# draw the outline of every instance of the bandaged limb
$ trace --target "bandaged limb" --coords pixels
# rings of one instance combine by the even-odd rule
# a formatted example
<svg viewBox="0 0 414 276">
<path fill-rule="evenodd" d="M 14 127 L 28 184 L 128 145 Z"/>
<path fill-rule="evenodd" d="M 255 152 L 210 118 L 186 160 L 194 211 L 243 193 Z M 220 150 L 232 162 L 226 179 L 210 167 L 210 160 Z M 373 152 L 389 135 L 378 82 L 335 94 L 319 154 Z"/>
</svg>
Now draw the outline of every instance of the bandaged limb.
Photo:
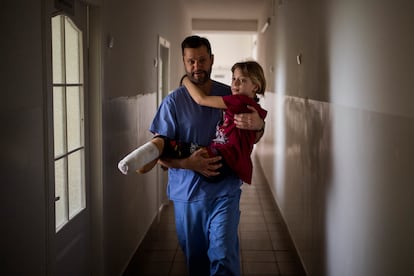
<svg viewBox="0 0 414 276">
<path fill-rule="evenodd" d="M 135 150 L 122 159 L 118 164 L 118 167 L 121 172 L 126 175 L 130 171 L 136 171 L 140 173 L 145 173 L 151 170 L 156 165 L 159 158 L 185 158 L 191 155 L 195 151 L 201 147 L 193 143 L 180 142 L 161 135 L 156 135 L 153 139 Z"/>
<path fill-rule="evenodd" d="M 155 166 L 156 162 L 151 162 L 155 160 L 160 156 L 161 152 L 156 144 L 150 141 L 140 147 L 136 149 L 122 159 L 118 164 L 118 168 L 123 174 L 127 175 L 131 171 L 136 171 L 140 169 L 149 163 L 153 163 L 152 167 Z M 147 172 L 151 169 L 146 169 Z"/>
</svg>

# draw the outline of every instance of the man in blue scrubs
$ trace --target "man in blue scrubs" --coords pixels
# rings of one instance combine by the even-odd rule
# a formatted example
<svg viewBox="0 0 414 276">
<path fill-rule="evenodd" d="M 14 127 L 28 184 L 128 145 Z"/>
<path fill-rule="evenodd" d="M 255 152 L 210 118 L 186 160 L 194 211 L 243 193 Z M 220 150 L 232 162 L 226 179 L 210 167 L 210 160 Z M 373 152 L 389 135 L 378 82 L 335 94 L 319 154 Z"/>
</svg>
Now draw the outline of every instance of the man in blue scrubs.
<svg viewBox="0 0 414 276">
<path fill-rule="evenodd" d="M 238 230 L 240 215 L 239 205 L 242 181 L 235 175 L 231 174 L 212 182 L 210 178 L 219 175 L 216 171 L 221 166 L 220 157 L 205 158 L 205 148 L 195 152 L 189 157 L 184 159 L 162 160 L 161 163 L 168 168 L 168 185 L 167 192 L 169 199 L 173 201 L 174 205 L 176 229 L 179 242 L 186 257 L 189 274 L 194 276 L 209 275 L 240 275 L 240 264 Z M 194 102 L 183 85 L 165 97 L 150 127 L 151 133 L 163 135 L 176 140 L 195 143 L 199 145 L 208 145 L 215 135 L 216 126 L 222 117 L 222 110 L 198 105 Z M 201 88 L 206 94 L 222 96 L 231 94 L 230 86 L 209 79 L 214 59 L 209 41 L 205 38 L 197 36 L 188 36 L 182 43 L 182 52 L 185 71 L 190 80 Z M 252 113 L 240 114 L 235 117 L 236 123 L 240 128 L 258 130 L 258 140 L 263 133 L 264 122 L 253 108 Z"/>
</svg>

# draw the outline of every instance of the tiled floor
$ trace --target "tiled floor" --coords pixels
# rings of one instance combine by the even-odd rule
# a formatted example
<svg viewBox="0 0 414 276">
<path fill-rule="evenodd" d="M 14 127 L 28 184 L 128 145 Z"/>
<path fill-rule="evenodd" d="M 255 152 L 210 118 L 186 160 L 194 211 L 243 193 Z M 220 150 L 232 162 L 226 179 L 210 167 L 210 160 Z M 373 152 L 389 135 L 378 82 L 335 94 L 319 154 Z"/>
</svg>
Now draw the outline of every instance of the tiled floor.
<svg viewBox="0 0 414 276">
<path fill-rule="evenodd" d="M 248 276 L 259 275 L 301 276 L 305 275 L 296 255 L 285 227 L 267 184 L 259 173 L 254 172 L 252 185 L 243 184 L 240 207 L 241 211 L 241 219 L 239 227 L 239 234 L 241 249 L 242 275 Z M 187 275 L 185 265 L 184 256 L 178 245 L 176 237 L 172 202 L 161 213 L 159 222 L 153 225 L 125 272 L 123 276 L 160 275 Z"/>
</svg>

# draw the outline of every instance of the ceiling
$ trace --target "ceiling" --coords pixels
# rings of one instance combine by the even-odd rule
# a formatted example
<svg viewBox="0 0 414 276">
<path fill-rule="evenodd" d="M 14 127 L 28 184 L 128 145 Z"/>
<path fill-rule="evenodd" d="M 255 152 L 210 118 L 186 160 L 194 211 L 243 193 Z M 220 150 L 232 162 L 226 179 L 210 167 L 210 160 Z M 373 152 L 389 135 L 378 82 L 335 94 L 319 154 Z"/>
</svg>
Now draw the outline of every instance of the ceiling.
<svg viewBox="0 0 414 276">
<path fill-rule="evenodd" d="M 203 19 L 223 19 L 230 20 L 228 19 L 245 20 L 253 20 L 251 19 L 259 20 L 262 16 L 265 9 L 266 4 L 273 0 L 183 0 L 192 18 Z"/>
<path fill-rule="evenodd" d="M 269 3 L 275 0 L 183 0 L 189 14 L 192 19 L 192 29 L 199 31 L 206 31 L 223 32 L 232 31 L 253 32 L 257 32 L 261 23 L 266 19 L 263 18 Z"/>
</svg>

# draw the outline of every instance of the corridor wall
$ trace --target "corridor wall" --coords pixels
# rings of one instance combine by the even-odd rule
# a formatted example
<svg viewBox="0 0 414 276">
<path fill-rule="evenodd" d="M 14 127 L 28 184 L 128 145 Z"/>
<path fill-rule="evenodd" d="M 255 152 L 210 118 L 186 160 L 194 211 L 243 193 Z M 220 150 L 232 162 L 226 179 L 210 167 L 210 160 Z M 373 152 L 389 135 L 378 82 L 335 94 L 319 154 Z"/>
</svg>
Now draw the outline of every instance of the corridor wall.
<svg viewBox="0 0 414 276">
<path fill-rule="evenodd" d="M 265 97 L 263 104 L 270 113 L 267 119 L 265 137 L 256 145 L 256 153 L 306 269 L 309 275 L 360 276 L 414 275 L 414 240 L 413 236 L 414 222 L 411 212 L 414 207 L 414 172 L 411 167 L 414 162 L 414 97 L 413 90 L 414 56 L 411 52 L 414 46 L 413 3 L 406 1 L 350 1 L 342 0 L 322 1 L 298 1 L 279 1 L 271 26 L 259 41 L 262 50 L 260 59 L 264 60 L 270 50 L 275 57 L 272 61 L 266 60 L 269 70 L 267 76 L 274 79 L 274 88 Z M 302 59 L 299 65 L 297 56 Z"/>
<path fill-rule="evenodd" d="M 91 252 L 82 252 L 93 275 L 121 275 L 157 214 L 157 176 L 154 171 L 144 176 L 133 175 L 125 177 L 117 169 L 117 162 L 130 151 L 151 137 L 147 130 L 150 121 L 157 108 L 157 69 L 155 65 L 158 53 L 158 37 L 162 36 L 170 42 L 170 88 L 176 87 L 182 75 L 181 49 L 180 45 L 182 38 L 191 33 L 191 21 L 182 1 L 145 0 L 141 1 L 84 0 L 78 1 L 64 1 L 68 6 L 88 3 L 89 29 L 85 30 L 89 35 L 93 60 L 85 60 L 85 64 L 94 68 L 95 72 L 87 72 L 94 77 L 86 81 L 95 95 L 89 99 L 100 101 L 91 103 L 99 118 L 89 121 L 102 126 L 91 125 L 87 131 L 101 131 L 90 135 L 103 143 L 90 147 L 102 152 L 87 152 L 92 156 L 101 156 L 101 160 L 88 164 L 87 168 L 101 171 L 103 175 L 92 179 L 99 181 L 91 184 L 94 202 L 88 202 L 88 207 L 92 207 L 92 233 L 84 233 L 92 236 Z M 55 229 L 54 219 L 53 138 L 49 134 L 52 117 L 50 108 L 51 80 L 51 16 L 57 12 L 55 0 L 38 0 L 34 1 L 7 1 L 1 4 L 0 28 L 3 35 L 1 57 L 1 77 L 2 84 L 0 105 L 2 133 L 0 140 L 2 148 L 0 217 L 2 226 L 0 232 L 1 240 L 0 275 L 54 275 L 56 266 Z M 113 46 L 107 43 L 113 37 Z"/>
<path fill-rule="evenodd" d="M 118 171 L 117 164 L 126 154 L 149 140 L 152 135 L 147 131 L 158 106 L 158 66 L 158 37 L 162 37 L 170 42 L 170 74 L 169 85 L 170 89 L 176 88 L 183 73 L 181 49 L 181 39 L 191 33 L 191 21 L 181 1 L 146 0 L 142 1 L 128 0 L 121 4 L 115 0 L 103 1 L 102 31 L 103 63 L 103 143 L 104 155 L 103 168 L 104 172 L 103 195 L 103 246 L 104 250 L 103 263 L 105 275 L 120 275 L 126 268 L 151 225 L 156 219 L 161 203 L 159 199 L 161 193 L 165 198 L 166 191 L 158 187 L 159 171 L 155 169 L 144 175 L 133 174 L 125 176 Z M 107 43 L 112 40 L 112 47 Z"/>
<path fill-rule="evenodd" d="M 47 173 L 45 161 L 47 157 L 44 112 L 44 95 L 45 91 L 42 50 L 42 6 L 39 1 L 29 1 L 23 5 L 20 1 L 6 1 L 1 4 L 0 15 L 0 29 L 3 35 L 0 57 L 0 77 L 1 81 L 0 120 L 1 129 L 0 142 L 2 150 L 0 165 L 0 217 L 1 221 L 0 234 L 0 275 L 45 275 L 47 271 L 48 243 L 46 234 L 48 230 L 47 204 L 48 200 L 47 189 Z"/>
</svg>

